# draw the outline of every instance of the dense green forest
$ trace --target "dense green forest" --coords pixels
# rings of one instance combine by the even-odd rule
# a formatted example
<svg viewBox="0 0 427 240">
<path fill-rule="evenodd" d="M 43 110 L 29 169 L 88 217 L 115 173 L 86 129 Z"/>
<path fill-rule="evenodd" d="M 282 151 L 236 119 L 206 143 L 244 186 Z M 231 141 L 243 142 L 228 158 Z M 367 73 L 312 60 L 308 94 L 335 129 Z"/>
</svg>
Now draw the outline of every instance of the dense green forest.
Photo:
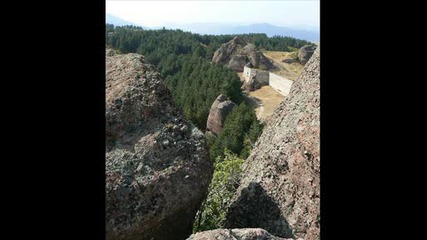
<svg viewBox="0 0 427 240">
<path fill-rule="evenodd" d="M 202 35 L 189 32 L 185 32 L 181 30 L 145 30 L 140 27 L 131 26 L 115 27 L 111 24 L 106 24 L 106 34 L 107 44 L 124 52 L 136 52 L 143 39 L 144 45 L 140 50 L 149 53 L 155 52 L 155 57 L 153 64 L 157 65 L 164 53 L 187 54 L 191 52 L 210 61 L 214 53 L 220 46 L 220 45 L 229 41 L 237 35 Z M 290 51 L 289 47 L 294 48 L 301 48 L 302 46 L 310 44 L 310 42 L 292 37 L 277 36 L 269 37 L 265 34 L 253 33 L 255 34 L 239 34 L 240 37 L 253 44 L 258 48 L 262 50 L 275 51 Z M 157 48 L 162 47 L 161 51 Z"/>
<path fill-rule="evenodd" d="M 215 51 L 224 43 L 232 39 L 236 35 L 201 35 L 179 30 L 145 30 L 140 27 L 131 26 L 115 27 L 111 24 L 106 24 L 106 45 L 119 50 L 123 53 L 138 53 L 145 56 L 149 62 L 157 66 L 166 84 L 171 91 L 174 99 L 178 106 L 182 108 L 185 116 L 204 131 L 211 104 L 219 94 L 224 94 L 237 104 L 242 103 L 242 95 L 239 78 L 234 72 L 220 64 L 211 64 L 210 61 Z M 269 38 L 264 34 L 244 34 L 240 36 L 260 48 L 268 50 L 288 51 L 288 47 L 299 48 L 309 42 L 289 37 L 275 37 Z"/>
<path fill-rule="evenodd" d="M 212 143 L 210 147 L 210 155 L 211 159 L 222 158 L 224 157 L 224 148 L 228 149 L 242 158 L 245 159 L 249 156 L 252 146 L 262 132 L 263 125 L 257 120 L 255 113 L 251 108 L 244 103 L 241 103 L 240 105 L 234 108 L 225 121 L 223 131 L 218 137 L 211 141 Z"/>
<path fill-rule="evenodd" d="M 123 53 L 135 52 L 143 55 L 147 58 L 149 62 L 157 66 L 166 84 L 171 91 L 175 102 L 183 110 L 185 117 L 193 122 L 199 128 L 203 130 L 206 128 L 206 122 L 211 105 L 215 99 L 220 94 L 225 94 L 234 102 L 238 104 L 242 101 L 242 93 L 240 89 L 240 82 L 238 76 L 231 70 L 220 64 L 213 64 L 206 58 L 207 48 L 197 39 L 195 34 L 178 30 L 143 30 L 137 27 L 115 27 L 107 24 L 106 44 L 121 51 Z M 211 49 L 212 55 L 215 50 Z"/>
<path fill-rule="evenodd" d="M 263 126 L 257 119 L 254 110 L 245 104 L 239 78 L 235 72 L 221 64 L 214 64 L 210 62 L 214 53 L 222 44 L 231 40 L 237 35 L 201 35 L 179 30 L 145 30 L 140 27 L 129 26 L 123 27 L 115 27 L 110 24 L 106 24 L 106 45 L 118 50 L 122 53 L 138 53 L 144 55 L 150 63 L 156 65 L 172 95 L 177 106 L 181 108 L 185 117 L 190 120 L 200 129 L 205 130 L 207 118 L 212 104 L 218 95 L 225 94 L 237 105 L 229 115 L 225 121 L 222 133 L 218 136 L 210 136 L 208 140 L 210 158 L 214 161 L 215 170 L 208 196 L 198 213 L 196 222 L 194 226 L 195 231 L 212 229 L 223 227 L 227 205 L 239 183 L 237 175 L 240 170 L 240 165 L 249 155 L 253 145 L 262 132 Z M 244 34 L 239 36 L 255 45 L 260 49 L 275 51 L 288 51 L 302 47 L 310 42 L 289 37 L 268 37 L 264 34 Z"/>
<path fill-rule="evenodd" d="M 210 62 L 214 53 L 222 44 L 231 40 L 236 35 L 201 35 L 183 31 L 162 29 L 158 30 L 145 30 L 140 27 L 131 26 L 117 27 L 111 24 L 106 24 L 106 45 L 116 49 L 123 53 L 128 53 L 132 52 L 144 55 L 149 62 L 157 66 L 166 84 L 171 91 L 175 102 L 182 110 L 186 118 L 192 121 L 200 129 L 205 130 L 207 119 L 212 103 L 219 94 L 225 94 L 238 105 L 232 112 L 226 120 L 222 134 L 209 140 L 210 150 L 210 157 L 214 159 L 224 157 L 224 149 L 226 148 L 241 158 L 246 158 L 249 154 L 253 144 L 261 133 L 263 127 L 256 118 L 254 110 L 244 104 L 242 92 L 240 88 L 241 84 L 236 73 L 221 64 L 214 64 Z M 288 51 L 308 44 L 308 42 L 290 37 L 268 37 L 264 34 L 241 34 L 240 37 L 262 49 L 280 51 Z"/>
</svg>

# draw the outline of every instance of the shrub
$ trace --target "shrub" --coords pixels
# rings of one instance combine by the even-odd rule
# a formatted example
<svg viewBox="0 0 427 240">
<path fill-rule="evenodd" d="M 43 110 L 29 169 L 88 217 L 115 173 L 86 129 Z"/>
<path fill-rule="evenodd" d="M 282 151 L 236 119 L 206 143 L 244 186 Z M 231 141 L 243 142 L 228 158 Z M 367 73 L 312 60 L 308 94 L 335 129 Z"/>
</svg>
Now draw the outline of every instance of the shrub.
<svg viewBox="0 0 427 240">
<path fill-rule="evenodd" d="M 223 159 L 219 157 L 215 159 L 214 166 L 215 169 L 212 181 L 209 187 L 209 193 L 198 212 L 193 227 L 193 232 L 210 230 L 224 227 L 227 210 L 236 191 L 239 185 L 239 175 L 241 172 L 241 165 L 244 161 L 227 149 L 225 149 L 224 154 L 225 155 Z"/>
</svg>

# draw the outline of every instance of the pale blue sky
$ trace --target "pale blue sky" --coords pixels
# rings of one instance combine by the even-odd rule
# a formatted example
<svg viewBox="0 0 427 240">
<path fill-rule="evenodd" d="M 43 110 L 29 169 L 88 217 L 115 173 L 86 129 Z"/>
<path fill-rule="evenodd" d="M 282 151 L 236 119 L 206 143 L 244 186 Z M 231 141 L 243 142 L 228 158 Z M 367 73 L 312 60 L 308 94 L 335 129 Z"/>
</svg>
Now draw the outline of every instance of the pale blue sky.
<svg viewBox="0 0 427 240">
<path fill-rule="evenodd" d="M 150 27 L 167 26 L 172 23 L 177 24 L 200 23 L 219 23 L 240 24 L 267 23 L 279 26 L 307 26 L 319 28 L 320 22 L 320 0 L 307 0 L 293 1 L 289 0 L 275 1 L 114 1 L 106 0 L 106 12 L 123 19 L 140 25 Z"/>
</svg>

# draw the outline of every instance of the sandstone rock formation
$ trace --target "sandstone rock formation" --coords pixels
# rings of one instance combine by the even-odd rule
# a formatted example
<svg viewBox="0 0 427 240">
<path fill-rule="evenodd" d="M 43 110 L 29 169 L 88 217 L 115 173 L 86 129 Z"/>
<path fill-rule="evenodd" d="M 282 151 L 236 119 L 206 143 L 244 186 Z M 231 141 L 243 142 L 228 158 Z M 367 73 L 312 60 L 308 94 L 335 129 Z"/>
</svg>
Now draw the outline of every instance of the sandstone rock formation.
<svg viewBox="0 0 427 240">
<path fill-rule="evenodd" d="M 237 36 L 221 46 L 214 54 L 212 61 L 214 63 L 221 63 L 227 65 L 231 69 L 238 72 L 242 72 L 245 65 L 250 62 L 254 68 L 258 68 L 264 70 L 273 69 L 274 65 L 270 61 L 270 60 L 263 55 L 261 51 L 257 50 L 253 44 L 247 43 L 242 39 Z"/>
<path fill-rule="evenodd" d="M 320 68 L 319 59 L 320 49 L 318 48 L 305 66 L 300 76 L 293 84 L 290 93 L 276 110 L 254 147 L 250 156 L 242 165 L 242 172 L 241 183 L 227 214 L 226 228 L 244 228 L 257 227 L 262 228 L 276 236 L 290 238 L 303 238 L 307 240 L 320 240 L 320 141 L 320 99 Z"/>
<path fill-rule="evenodd" d="M 244 228 L 242 229 L 217 229 L 209 231 L 199 232 L 190 236 L 187 240 L 215 240 L 219 239 L 224 240 L 293 240 L 291 239 L 281 238 L 272 235 L 263 229 L 259 228 Z"/>
<path fill-rule="evenodd" d="M 146 239 L 167 240 L 174 239 L 179 240 L 187 238 L 191 233 L 195 214 L 206 195 L 213 172 L 213 167 L 204 140 L 203 134 L 189 122 L 182 118 L 181 113 L 174 107 L 169 90 L 162 84 L 160 76 L 155 67 L 147 62 L 142 55 L 136 54 L 119 55 L 109 48 L 106 52 L 106 233 L 106 239 Z"/>
<path fill-rule="evenodd" d="M 228 115 L 236 105 L 236 104 L 229 100 L 227 96 L 220 94 L 213 103 L 211 107 L 207 121 L 207 130 L 217 135 L 222 132 L 223 127 L 225 120 Z"/>
<path fill-rule="evenodd" d="M 304 65 L 310 59 L 314 52 L 316 48 L 316 45 L 305 45 L 299 49 L 298 55 L 298 59 L 300 63 Z"/>
</svg>

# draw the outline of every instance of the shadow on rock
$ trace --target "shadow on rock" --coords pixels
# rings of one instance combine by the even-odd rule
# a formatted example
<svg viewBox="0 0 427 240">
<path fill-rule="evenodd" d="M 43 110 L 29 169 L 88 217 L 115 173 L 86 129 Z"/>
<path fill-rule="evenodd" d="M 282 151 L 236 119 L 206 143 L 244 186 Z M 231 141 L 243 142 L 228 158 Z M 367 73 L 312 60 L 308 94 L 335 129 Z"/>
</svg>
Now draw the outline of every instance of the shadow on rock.
<svg viewBox="0 0 427 240">
<path fill-rule="evenodd" d="M 242 190 L 240 195 L 236 201 L 231 205 L 227 213 L 226 228 L 262 228 L 274 235 L 286 238 L 294 238 L 291 227 L 287 221 L 282 215 L 279 207 L 275 201 L 271 198 L 260 184 L 256 182 L 251 182 L 248 187 Z"/>
</svg>

